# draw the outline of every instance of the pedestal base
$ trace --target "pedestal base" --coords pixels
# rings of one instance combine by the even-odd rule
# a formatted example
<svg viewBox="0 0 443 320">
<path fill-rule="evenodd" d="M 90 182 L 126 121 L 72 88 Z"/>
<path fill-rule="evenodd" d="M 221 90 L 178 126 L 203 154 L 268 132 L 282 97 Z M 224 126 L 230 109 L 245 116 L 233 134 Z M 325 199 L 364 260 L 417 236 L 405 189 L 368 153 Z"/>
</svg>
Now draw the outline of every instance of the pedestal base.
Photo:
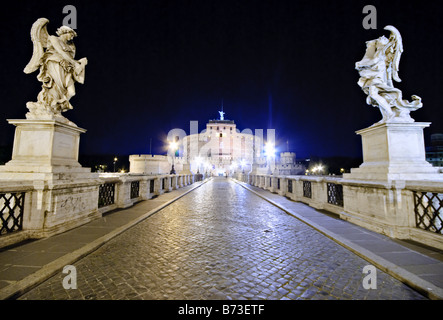
<svg viewBox="0 0 443 320">
<path fill-rule="evenodd" d="M 375 125 L 356 132 L 362 136 L 363 152 L 363 164 L 358 168 L 351 169 L 351 174 L 344 174 L 344 179 L 378 181 L 405 180 L 443 180 L 443 174 L 439 173 L 439 169 L 433 166 L 426 161 L 424 140 L 423 135 L 423 129 L 431 124 L 429 123 L 385 123 Z"/>
<path fill-rule="evenodd" d="M 100 216 L 98 209 L 98 199 L 100 180 L 97 173 L 91 173 L 89 168 L 83 168 L 78 162 L 79 136 L 87 130 L 79 128 L 74 124 L 48 119 L 29 119 L 25 120 L 7 120 L 16 127 L 12 158 L 8 163 L 0 167 L 0 191 L 7 193 L 24 192 L 25 194 L 22 230 L 20 235 L 11 234 L 14 242 L 21 237 L 40 238 L 63 232 L 88 222 Z M 8 245 L 8 238 L 2 237 L 0 245 Z"/>
<path fill-rule="evenodd" d="M 69 180 L 81 178 L 90 178 L 91 173 L 89 168 L 83 168 L 78 161 L 79 139 L 80 134 L 87 131 L 74 125 L 52 120 L 31 120 L 8 120 L 9 123 L 15 125 L 16 127 L 12 157 L 11 161 L 0 167 L 0 179 L 5 180 Z"/>
</svg>

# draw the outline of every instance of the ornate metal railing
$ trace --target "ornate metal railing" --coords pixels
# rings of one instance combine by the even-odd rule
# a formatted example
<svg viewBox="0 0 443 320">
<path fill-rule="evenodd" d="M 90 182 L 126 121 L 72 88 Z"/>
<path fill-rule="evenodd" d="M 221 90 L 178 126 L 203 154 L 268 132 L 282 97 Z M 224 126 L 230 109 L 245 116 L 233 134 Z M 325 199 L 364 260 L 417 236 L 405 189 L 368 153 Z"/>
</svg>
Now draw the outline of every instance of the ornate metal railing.
<svg viewBox="0 0 443 320">
<path fill-rule="evenodd" d="M 130 193 L 130 198 L 132 199 L 137 198 L 139 197 L 140 185 L 140 181 L 133 181 L 131 182 Z"/>
<path fill-rule="evenodd" d="M 422 192 L 414 191 L 414 207 L 416 223 L 416 227 L 432 232 L 440 234 L 443 234 L 443 194 L 435 192 Z"/>
<path fill-rule="evenodd" d="M 311 181 L 303 181 L 303 196 L 307 198 L 312 198 L 312 194 Z"/>
<path fill-rule="evenodd" d="M 292 180 L 288 180 L 288 192 L 291 193 L 293 192 L 293 182 Z"/>
<path fill-rule="evenodd" d="M 114 204 L 115 200 L 115 183 L 104 183 L 99 186 L 99 190 L 98 205 L 99 208 Z"/>
<path fill-rule="evenodd" d="M 0 236 L 6 234 L 22 230 L 23 226 L 23 217 L 25 192 L 12 192 L 10 193 L 0 193 Z"/>
<path fill-rule="evenodd" d="M 344 207 L 342 206 L 344 205 L 343 198 L 343 186 L 339 184 L 329 183 L 327 183 L 327 185 L 328 203 L 338 206 Z"/>
</svg>

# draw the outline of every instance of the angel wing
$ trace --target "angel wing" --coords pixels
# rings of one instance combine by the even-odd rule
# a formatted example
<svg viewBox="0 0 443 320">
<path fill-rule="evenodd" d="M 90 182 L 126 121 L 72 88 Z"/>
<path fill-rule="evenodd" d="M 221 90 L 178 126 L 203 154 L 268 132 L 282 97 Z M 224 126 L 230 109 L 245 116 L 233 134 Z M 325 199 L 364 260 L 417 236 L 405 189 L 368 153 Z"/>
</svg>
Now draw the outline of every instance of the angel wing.
<svg viewBox="0 0 443 320">
<path fill-rule="evenodd" d="M 49 22 L 49 20 L 45 18 L 40 18 L 34 23 L 31 29 L 31 37 L 33 44 L 33 54 L 31 59 L 23 71 L 28 74 L 33 72 L 37 70 L 41 63 L 41 59 L 44 53 L 44 49 L 47 47 L 49 35 L 47 31 L 47 27 L 46 27 Z"/>
<path fill-rule="evenodd" d="M 399 70 L 399 64 L 401 56 L 403 52 L 403 47 L 402 38 L 399 31 L 394 27 L 389 25 L 384 28 L 384 29 L 390 31 L 391 31 L 391 37 L 393 38 L 394 44 L 394 48 L 393 46 L 394 52 L 393 62 L 392 73 L 392 78 L 397 82 L 401 82 L 401 79 L 400 79 L 398 74 Z"/>
</svg>

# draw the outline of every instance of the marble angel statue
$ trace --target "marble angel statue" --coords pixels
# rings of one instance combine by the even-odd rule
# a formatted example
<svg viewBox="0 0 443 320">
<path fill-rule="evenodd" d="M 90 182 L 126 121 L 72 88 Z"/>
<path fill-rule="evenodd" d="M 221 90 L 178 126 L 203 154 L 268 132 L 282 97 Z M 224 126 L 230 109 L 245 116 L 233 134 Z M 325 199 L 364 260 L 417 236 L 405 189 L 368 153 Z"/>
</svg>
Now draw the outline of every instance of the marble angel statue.
<svg viewBox="0 0 443 320">
<path fill-rule="evenodd" d="M 389 39 L 384 36 L 372 41 L 368 41 L 366 52 L 362 60 L 356 63 L 356 68 L 360 74 L 360 78 L 358 84 L 367 95 L 367 104 L 371 105 L 375 107 L 379 107 L 383 117 L 379 123 L 394 122 L 414 122 L 409 113 L 422 107 L 421 98 L 415 95 L 412 96 L 412 102 L 403 99 L 401 91 L 394 87 L 394 81 L 401 82 L 398 74 L 399 70 L 399 63 L 403 49 L 402 39 L 398 30 L 392 26 L 386 26 L 384 29 L 392 32 Z"/>
<path fill-rule="evenodd" d="M 75 82 L 84 83 L 85 71 L 85 67 L 88 59 L 84 58 L 78 60 L 74 60 L 76 49 L 72 39 L 77 36 L 76 31 L 64 25 L 56 30 L 57 36 L 53 36 L 48 34 L 46 27 L 49 22 L 47 18 L 39 18 L 33 25 L 31 31 L 31 37 L 33 44 L 33 56 L 23 71 L 28 74 L 40 69 L 37 78 L 42 84 L 42 89 L 37 98 L 37 102 L 28 102 L 27 106 L 30 111 L 27 115 L 33 118 L 45 118 L 48 116 L 61 116 L 61 113 L 73 108 L 69 101 L 75 94 Z"/>
</svg>

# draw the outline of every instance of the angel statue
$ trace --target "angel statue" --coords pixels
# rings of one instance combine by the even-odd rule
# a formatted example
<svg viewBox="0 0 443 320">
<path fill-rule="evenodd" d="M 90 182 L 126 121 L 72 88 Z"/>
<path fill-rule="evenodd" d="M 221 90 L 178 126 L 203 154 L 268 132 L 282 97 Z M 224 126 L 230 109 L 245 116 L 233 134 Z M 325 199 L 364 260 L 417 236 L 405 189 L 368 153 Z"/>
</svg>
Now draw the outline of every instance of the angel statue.
<svg viewBox="0 0 443 320">
<path fill-rule="evenodd" d="M 48 34 L 46 27 L 49 22 L 47 18 L 39 18 L 33 25 L 31 31 L 31 37 L 33 44 L 33 56 L 23 71 L 28 74 L 40 69 L 37 79 L 42 83 L 42 89 L 37 98 L 38 102 L 28 102 L 27 107 L 30 111 L 26 116 L 33 119 L 45 119 L 50 118 L 65 119 L 61 113 L 73 108 L 69 101 L 75 94 L 75 82 L 84 83 L 85 71 L 85 67 L 87 64 L 87 59 L 83 58 L 77 61 L 74 58 L 76 49 L 72 39 L 77 36 L 75 31 L 69 27 L 63 26 L 57 29 L 57 36 L 52 36 Z"/>
<path fill-rule="evenodd" d="M 421 98 L 415 95 L 412 96 L 412 102 L 402 99 L 402 92 L 398 89 L 394 87 L 393 80 L 397 82 L 402 82 L 398 75 L 400 58 L 403 51 L 402 37 L 395 27 L 387 25 L 384 29 L 391 32 L 389 39 L 384 36 L 372 41 L 368 41 L 366 52 L 362 60 L 356 63 L 356 69 L 358 70 L 360 77 L 358 84 L 367 95 L 367 104 L 380 108 L 383 118 L 379 123 L 396 122 L 414 122 L 409 113 L 422 107 Z"/>
</svg>

